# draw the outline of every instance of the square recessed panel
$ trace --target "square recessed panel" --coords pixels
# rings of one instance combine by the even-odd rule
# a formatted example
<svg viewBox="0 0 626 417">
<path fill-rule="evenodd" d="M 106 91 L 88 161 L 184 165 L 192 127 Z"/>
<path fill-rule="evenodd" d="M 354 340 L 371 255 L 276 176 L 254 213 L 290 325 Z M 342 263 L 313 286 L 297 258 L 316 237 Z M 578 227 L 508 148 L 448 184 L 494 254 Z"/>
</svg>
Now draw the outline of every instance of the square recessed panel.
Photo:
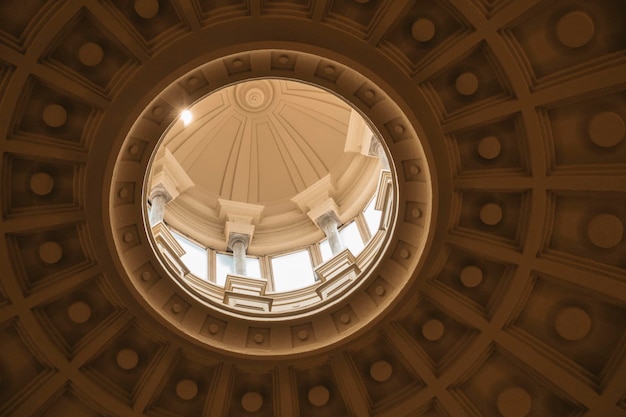
<svg viewBox="0 0 626 417">
<path fill-rule="evenodd" d="M 547 3 L 541 2 L 530 10 L 521 18 L 515 20 L 515 25 L 507 29 L 506 33 L 517 45 L 513 50 L 520 51 L 521 59 L 530 64 L 530 76 L 534 83 L 552 80 L 557 76 L 563 76 L 581 69 L 587 72 L 590 65 L 598 65 L 606 63 L 610 58 L 617 59 L 626 46 L 626 26 L 622 25 L 626 18 L 626 4 L 621 1 L 590 2 L 582 0 L 558 0 Z"/>
<path fill-rule="evenodd" d="M 2 13 L 0 13 L 0 31 L 9 42 L 14 44 L 16 48 L 21 49 L 34 35 L 34 29 L 38 27 L 37 23 L 46 17 L 50 13 L 50 9 L 61 6 L 60 2 L 54 2 L 43 0 L 3 0 L 2 5 Z"/>
<path fill-rule="evenodd" d="M 509 91 L 507 79 L 490 49 L 485 45 L 481 45 L 466 56 L 439 72 L 425 83 L 437 96 L 437 101 L 443 105 L 442 113 L 445 118 L 454 115 L 458 115 L 484 105 L 491 105 L 511 97 Z M 438 107 L 438 103 L 433 103 Z"/>
<path fill-rule="evenodd" d="M 549 347 L 549 357 L 563 356 L 585 370 L 576 370 L 589 379 L 600 389 L 604 381 L 615 369 L 613 365 L 619 356 L 619 347 L 622 343 L 626 326 L 626 309 L 616 300 L 605 300 L 583 288 L 567 285 L 563 281 L 541 274 L 534 274 L 532 291 L 514 324 L 514 328 L 521 330 Z"/>
<path fill-rule="evenodd" d="M 458 224 L 453 231 L 466 235 L 479 236 L 483 239 L 519 248 L 523 240 L 528 213 L 529 192 L 509 191 L 489 192 L 465 190 L 461 192 L 462 204 Z"/>
<path fill-rule="evenodd" d="M 167 36 L 178 31 L 184 30 L 185 26 L 176 6 L 171 0 L 163 0 L 156 2 L 143 2 L 120 0 L 111 0 L 118 13 L 122 15 L 132 30 L 139 34 L 140 38 L 149 45 L 153 44 Z"/>
<path fill-rule="evenodd" d="M 409 396 L 415 395 L 418 390 L 424 386 L 423 382 L 411 371 L 404 365 L 404 360 L 392 346 L 390 342 L 383 337 L 378 337 L 359 350 L 352 350 L 346 354 L 358 378 L 359 383 L 363 385 L 368 397 L 370 409 L 374 411 L 390 401 L 398 401 Z"/>
<path fill-rule="evenodd" d="M 623 277 L 626 269 L 626 237 L 624 232 L 626 227 L 626 194 L 617 192 L 556 192 L 551 195 L 549 203 L 547 226 L 549 232 L 544 253 L 548 256 L 566 259 L 570 262 L 591 264 L 618 274 Z"/>
<path fill-rule="evenodd" d="M 588 98 L 582 101 L 563 103 L 541 109 L 539 114 L 547 132 L 552 170 L 567 173 L 574 173 L 578 171 L 584 174 L 589 170 L 613 172 L 626 169 L 626 91 L 622 91 L 607 95 Z"/>
<path fill-rule="evenodd" d="M 72 357 L 81 346 L 96 336 L 117 317 L 123 313 L 122 308 L 109 296 L 110 290 L 103 278 L 97 277 L 91 279 L 36 308 L 35 313 L 46 330 L 62 351 L 66 353 L 68 357 Z"/>
<path fill-rule="evenodd" d="M 30 395 L 42 381 L 50 377 L 53 371 L 37 354 L 31 351 L 32 341 L 28 340 L 28 331 L 20 321 L 15 319 L 0 324 L 0 376 L 0 411 L 0 415 L 11 415 L 12 410 L 28 399 Z"/>
<path fill-rule="evenodd" d="M 210 397 L 210 392 L 215 389 L 215 379 L 219 374 L 219 365 L 211 365 L 206 359 L 193 356 L 179 355 L 171 364 L 167 374 L 164 378 L 159 390 L 155 395 L 145 413 L 166 416 L 194 416 L 209 415 Z M 220 402 L 224 399 L 215 399 Z"/>
<path fill-rule="evenodd" d="M 11 139 L 17 139 L 41 143 L 66 148 L 83 150 L 87 144 L 87 137 L 89 128 L 96 120 L 100 113 L 99 109 L 81 99 L 72 96 L 49 85 L 44 81 L 34 78 L 30 78 L 23 89 L 13 129 L 10 135 Z"/>
<path fill-rule="evenodd" d="M 85 371 L 98 383 L 106 379 L 104 386 L 111 387 L 110 391 L 124 401 L 130 404 L 135 400 L 140 390 L 141 386 L 149 376 L 163 354 L 166 345 L 163 341 L 159 340 L 157 335 L 152 334 L 136 324 L 131 324 L 125 328 L 111 339 L 99 354 L 93 358 L 84 366 Z"/>
<path fill-rule="evenodd" d="M 87 235 L 86 226 L 83 222 L 63 225 L 54 226 L 47 229 L 17 234 L 8 235 L 8 241 L 12 255 L 12 260 L 17 274 L 20 278 L 23 290 L 28 293 L 34 290 L 39 286 L 84 270 L 95 264 L 87 242 Z"/>
<path fill-rule="evenodd" d="M 478 333 L 439 307 L 427 300 L 422 299 L 417 305 L 415 309 L 406 316 L 397 322 L 400 327 L 419 347 L 420 351 L 424 353 L 434 372 L 439 373 L 451 365 L 455 359 Z"/>
<path fill-rule="evenodd" d="M 529 369 L 528 365 L 519 362 L 515 359 L 511 358 L 509 353 L 497 349 L 490 353 L 471 375 L 466 380 L 459 383 L 453 390 L 462 402 L 469 402 L 483 417 L 500 417 L 504 415 L 530 415 L 531 409 L 533 415 L 557 417 L 567 417 L 575 415 L 581 415 L 585 408 L 573 402 L 576 400 L 567 398 L 558 387 L 554 386 L 537 373 Z"/>
<path fill-rule="evenodd" d="M 52 48 L 45 58 L 44 62 L 70 74 L 78 80 L 82 81 L 91 87 L 104 94 L 109 95 L 131 69 L 139 63 L 112 33 L 93 15 L 85 9 L 81 9 L 73 19 L 52 43 Z"/>
<path fill-rule="evenodd" d="M 400 57 L 403 64 L 408 67 L 411 73 L 431 61 L 430 57 L 437 56 L 454 44 L 453 40 L 468 32 L 467 25 L 456 13 L 454 7 L 444 1 L 420 1 L 415 3 L 399 19 L 394 28 L 390 30 L 388 34 L 381 43 L 381 46 L 392 54 Z"/>
<path fill-rule="evenodd" d="M 297 410 L 293 410 L 296 415 L 311 417 L 351 417 L 352 413 L 348 410 L 347 405 L 339 388 L 339 384 L 332 367 L 330 363 L 328 363 L 303 369 L 292 369 L 292 375 L 297 391 Z"/>
<path fill-rule="evenodd" d="M 260 372 L 248 371 L 244 369 L 237 369 L 232 375 L 232 388 L 230 391 L 230 397 L 227 401 L 227 410 L 226 417 L 238 417 L 250 415 L 257 417 L 272 417 L 279 414 L 277 405 L 275 401 L 277 376 L 275 372 Z"/>
<path fill-rule="evenodd" d="M 515 271 L 514 265 L 491 259 L 487 255 L 474 253 L 466 249 L 453 246 L 449 248 L 447 258 L 443 267 L 435 279 L 435 283 L 444 285 L 475 308 L 482 314 L 490 315 L 495 311 L 505 292 Z"/>
<path fill-rule="evenodd" d="M 4 167 L 9 171 L 4 174 L 12 178 L 10 186 L 6 190 L 8 196 L 4 199 L 5 207 L 5 213 L 10 216 L 21 215 L 31 215 L 37 212 L 42 212 L 76 210 L 80 207 L 80 202 L 76 194 L 77 188 L 82 182 L 83 165 L 79 163 L 48 159 L 5 154 L 5 160 Z"/>
<path fill-rule="evenodd" d="M 480 126 L 463 129 L 450 134 L 451 143 L 455 150 L 457 173 L 459 177 L 473 175 L 499 175 L 526 172 L 527 148 L 526 136 L 521 115 L 517 114 L 502 120 L 495 120 Z"/>
</svg>

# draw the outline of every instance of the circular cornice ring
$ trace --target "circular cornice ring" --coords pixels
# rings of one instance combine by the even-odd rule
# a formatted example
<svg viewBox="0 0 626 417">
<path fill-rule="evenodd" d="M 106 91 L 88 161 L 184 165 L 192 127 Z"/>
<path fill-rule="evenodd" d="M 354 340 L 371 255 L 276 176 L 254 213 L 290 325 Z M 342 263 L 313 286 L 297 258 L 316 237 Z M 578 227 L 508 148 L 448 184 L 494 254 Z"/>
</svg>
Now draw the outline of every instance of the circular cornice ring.
<svg viewBox="0 0 626 417">
<path fill-rule="evenodd" d="M 317 55 L 289 50 L 262 49 L 238 53 L 211 61 L 191 71 L 163 90 L 145 109 L 130 130 L 119 152 L 112 176 L 109 205 L 111 228 L 122 276 L 127 278 L 134 295 L 148 303 L 151 310 L 184 335 L 218 350 L 245 355 L 266 355 L 287 356 L 321 349 L 356 335 L 373 323 L 418 279 L 421 255 L 429 238 L 433 192 L 430 185 L 431 175 L 422 145 L 410 120 L 384 90 L 360 73 L 339 62 Z M 272 318 L 250 316 L 230 308 L 222 302 L 223 289 L 203 282 L 170 279 L 173 271 L 153 252 L 154 243 L 145 223 L 145 189 L 140 198 L 120 200 L 123 189 L 142 190 L 151 155 L 163 134 L 185 107 L 216 90 L 243 80 L 269 77 L 288 78 L 310 83 L 333 92 L 352 104 L 371 124 L 385 144 L 392 161 L 392 172 L 397 184 L 397 198 L 392 204 L 397 223 L 383 246 L 380 260 L 362 275 L 361 281 L 343 294 L 313 310 Z M 180 89 L 187 78 L 196 77 L 207 74 L 196 89 Z M 258 62 L 275 62 L 268 66 L 254 66 Z"/>
</svg>

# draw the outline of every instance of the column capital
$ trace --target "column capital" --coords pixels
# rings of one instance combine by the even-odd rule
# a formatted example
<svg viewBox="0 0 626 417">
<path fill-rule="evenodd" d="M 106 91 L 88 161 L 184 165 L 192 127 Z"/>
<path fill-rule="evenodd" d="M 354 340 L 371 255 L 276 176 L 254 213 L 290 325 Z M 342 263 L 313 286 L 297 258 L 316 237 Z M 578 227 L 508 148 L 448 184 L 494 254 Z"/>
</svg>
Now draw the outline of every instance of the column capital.
<svg viewBox="0 0 626 417">
<path fill-rule="evenodd" d="M 244 233 L 240 233 L 232 232 L 230 233 L 229 233 L 227 245 L 228 249 L 233 250 L 233 246 L 238 242 L 242 242 L 243 243 L 246 250 L 247 250 L 249 244 L 251 239 L 250 240 L 250 235 Z"/>
<path fill-rule="evenodd" d="M 152 200 L 156 197 L 161 196 L 165 198 L 165 202 L 167 203 L 171 201 L 172 200 L 172 196 L 162 184 L 156 184 L 158 185 L 153 186 L 150 192 L 149 196 L 150 200 Z"/>
<path fill-rule="evenodd" d="M 336 218 L 339 219 L 339 208 L 333 198 L 327 198 L 326 200 L 318 202 L 318 204 L 310 208 L 310 210 L 306 213 L 313 222 L 317 222 L 319 218 L 329 213 L 333 213 Z"/>
<path fill-rule="evenodd" d="M 336 189 L 329 173 L 307 188 L 290 199 L 297 204 L 302 212 L 306 213 L 311 210 L 314 210 L 316 206 L 324 205 L 328 200 L 332 200 L 332 195 L 336 193 Z"/>
<path fill-rule="evenodd" d="M 159 152 L 153 164 L 153 174 L 150 182 L 155 185 L 151 188 L 154 188 L 159 185 L 165 188 L 172 199 L 176 198 L 183 192 L 194 185 L 193 181 L 189 177 L 186 172 L 168 149 Z"/>
<path fill-rule="evenodd" d="M 151 204 L 151 209 L 149 221 L 151 226 L 153 226 L 163 221 L 165 214 L 165 208 L 166 204 L 170 202 L 172 198 L 170 194 L 164 186 L 158 184 L 152 188 L 149 196 Z"/>
<path fill-rule="evenodd" d="M 323 229 L 326 224 L 332 224 L 335 228 L 342 224 L 338 216 L 334 210 L 330 210 L 320 215 L 315 219 L 315 223 Z"/>
</svg>

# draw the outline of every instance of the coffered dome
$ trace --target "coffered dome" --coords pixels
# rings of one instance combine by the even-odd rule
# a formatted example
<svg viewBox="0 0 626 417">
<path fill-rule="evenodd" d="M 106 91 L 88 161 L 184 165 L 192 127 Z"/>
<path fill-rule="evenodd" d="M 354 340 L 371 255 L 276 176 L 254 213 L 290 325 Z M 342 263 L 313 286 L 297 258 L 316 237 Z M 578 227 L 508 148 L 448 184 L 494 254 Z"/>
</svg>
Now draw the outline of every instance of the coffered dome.
<svg viewBox="0 0 626 417">
<path fill-rule="evenodd" d="M 5 417 L 296 417 L 562 417 L 626 417 L 626 4 L 620 0 L 261 0 L 75 0 L 71 1 L 7 0 L 0 2 L 0 235 L 0 416 Z M 189 166 L 192 176 L 172 172 L 180 199 L 174 198 L 165 222 L 182 233 L 226 237 L 221 227 L 192 220 L 206 206 L 219 218 L 220 200 L 267 206 L 267 217 L 298 215 L 288 226 L 316 227 L 293 197 L 345 164 L 337 154 L 300 146 L 297 151 L 281 152 L 282 129 L 316 145 L 305 123 L 316 118 L 329 135 L 349 131 L 352 109 L 364 116 L 390 158 L 390 178 L 397 184 L 393 208 L 395 227 L 362 282 L 321 307 L 260 319 L 236 310 L 215 295 L 224 288 L 205 285 L 207 300 L 171 277 L 169 266 L 153 251 L 154 241 L 144 218 L 151 188 L 146 175 L 151 159 L 157 176 L 161 160 Z M 222 96 L 214 111 L 231 110 L 214 129 L 231 132 L 236 144 L 264 129 L 276 146 L 262 148 L 286 161 L 268 167 L 282 187 L 270 189 L 259 175 L 233 175 L 240 158 L 215 158 L 215 171 L 194 161 L 199 151 L 177 145 L 167 154 L 152 153 L 167 129 L 182 138 L 207 119 L 198 118 L 186 127 L 177 120 L 182 109 Z M 289 91 L 287 80 L 303 81 L 312 97 L 316 86 L 329 93 L 336 112 L 278 99 Z M 280 102 L 284 118 L 265 124 L 256 121 Z M 221 137 L 211 131 L 202 140 L 211 159 Z M 263 215 L 253 238 L 262 240 Z"/>
</svg>

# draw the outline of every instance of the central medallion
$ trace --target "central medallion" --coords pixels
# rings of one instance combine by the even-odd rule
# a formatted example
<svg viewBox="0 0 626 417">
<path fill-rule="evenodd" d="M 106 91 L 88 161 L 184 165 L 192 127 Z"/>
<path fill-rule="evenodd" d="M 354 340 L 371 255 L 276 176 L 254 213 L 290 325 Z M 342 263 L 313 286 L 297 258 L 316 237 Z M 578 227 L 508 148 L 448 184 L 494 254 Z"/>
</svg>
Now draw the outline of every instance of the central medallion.
<svg viewBox="0 0 626 417">
<path fill-rule="evenodd" d="M 255 113 L 261 112 L 269 107 L 272 103 L 274 95 L 274 84 L 268 80 L 255 80 L 257 81 L 246 82 L 239 84 L 234 87 L 234 96 L 239 107 L 244 110 Z"/>
</svg>

